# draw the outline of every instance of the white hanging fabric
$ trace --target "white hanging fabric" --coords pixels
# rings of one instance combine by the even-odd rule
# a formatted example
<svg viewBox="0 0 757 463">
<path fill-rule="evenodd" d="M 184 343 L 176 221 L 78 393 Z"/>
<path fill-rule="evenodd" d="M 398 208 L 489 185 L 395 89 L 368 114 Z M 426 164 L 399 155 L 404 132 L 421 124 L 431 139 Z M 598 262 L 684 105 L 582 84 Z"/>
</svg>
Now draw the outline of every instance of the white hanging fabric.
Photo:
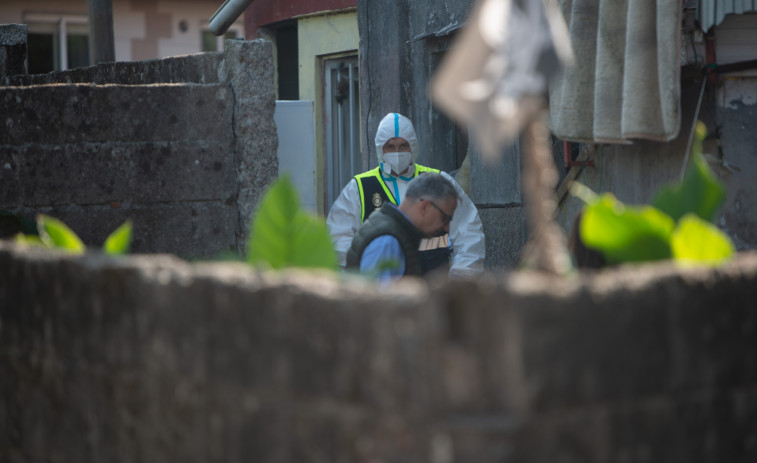
<svg viewBox="0 0 757 463">
<path fill-rule="evenodd" d="M 560 0 L 560 7 L 565 17 L 575 58 L 574 65 L 568 68 L 550 83 L 550 123 L 553 134 L 564 140 L 583 142 L 629 143 L 634 139 L 669 141 L 678 135 L 680 127 L 680 60 L 681 2 L 666 0 Z"/>
</svg>

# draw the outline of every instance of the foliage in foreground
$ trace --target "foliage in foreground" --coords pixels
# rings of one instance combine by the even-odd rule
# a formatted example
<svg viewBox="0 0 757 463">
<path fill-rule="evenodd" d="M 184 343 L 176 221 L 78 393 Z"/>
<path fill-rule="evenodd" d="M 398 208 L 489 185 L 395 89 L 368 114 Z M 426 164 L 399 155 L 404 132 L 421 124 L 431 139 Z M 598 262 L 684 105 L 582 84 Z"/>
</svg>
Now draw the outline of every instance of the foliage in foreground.
<svg viewBox="0 0 757 463">
<path fill-rule="evenodd" d="M 295 267 L 337 269 L 337 259 L 325 221 L 321 218 L 308 212 L 300 207 L 297 192 L 288 177 L 284 176 L 272 184 L 261 201 L 259 208 L 251 226 L 251 236 L 248 248 L 247 262 L 253 265 L 264 265 L 274 269 L 280 269 L 286 267 Z"/>
<path fill-rule="evenodd" d="M 699 264 L 718 265 L 730 259 L 735 251 L 730 238 L 711 223 L 725 196 L 725 188 L 711 170 L 701 154 L 701 144 L 707 131 L 701 121 L 696 128 L 696 141 L 693 146 L 691 162 L 681 183 L 663 187 L 656 195 L 651 205 L 627 206 L 608 192 L 598 196 L 582 184 L 575 184 L 571 191 L 586 203 L 579 230 L 580 236 L 586 246 L 601 252 L 609 264 L 672 259 L 685 265 Z"/>
<path fill-rule="evenodd" d="M 37 217 L 37 229 L 38 235 L 20 234 L 16 235 L 16 242 L 52 249 L 62 250 L 76 254 L 82 254 L 86 252 L 86 247 L 78 235 L 60 220 L 40 213 Z M 128 220 L 108 236 L 103 246 L 103 253 L 110 255 L 119 255 L 128 253 L 131 241 L 132 231 L 132 221 Z"/>
</svg>

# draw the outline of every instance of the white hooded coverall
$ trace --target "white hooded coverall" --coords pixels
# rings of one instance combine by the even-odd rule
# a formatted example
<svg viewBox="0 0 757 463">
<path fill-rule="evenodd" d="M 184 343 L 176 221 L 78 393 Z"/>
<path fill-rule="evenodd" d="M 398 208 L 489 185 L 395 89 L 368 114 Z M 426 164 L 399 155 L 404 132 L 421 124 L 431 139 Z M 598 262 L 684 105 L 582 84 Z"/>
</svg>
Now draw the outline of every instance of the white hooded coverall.
<svg viewBox="0 0 757 463">
<path fill-rule="evenodd" d="M 475 205 L 450 175 L 445 172 L 439 173 L 452 182 L 457 191 L 459 199 L 449 230 L 449 240 L 453 250 L 450 265 L 450 276 L 457 276 L 474 274 L 483 270 L 485 251 L 483 227 Z M 353 178 L 343 189 L 329 211 L 327 222 L 341 266 L 345 265 L 347 251 L 357 230 L 361 226 L 362 202 L 357 181 Z M 398 205 L 403 200 L 411 177 L 396 177 L 386 173 L 383 162 L 383 146 L 389 139 L 397 137 L 403 138 L 409 142 L 411 148 L 413 160 L 417 159 L 418 143 L 412 123 L 404 116 L 391 112 L 380 121 L 375 140 L 377 155 L 380 163 L 382 179 L 392 193 Z M 407 172 L 415 173 L 414 161 Z M 427 244 L 425 239 L 419 248 L 423 249 Z"/>
</svg>

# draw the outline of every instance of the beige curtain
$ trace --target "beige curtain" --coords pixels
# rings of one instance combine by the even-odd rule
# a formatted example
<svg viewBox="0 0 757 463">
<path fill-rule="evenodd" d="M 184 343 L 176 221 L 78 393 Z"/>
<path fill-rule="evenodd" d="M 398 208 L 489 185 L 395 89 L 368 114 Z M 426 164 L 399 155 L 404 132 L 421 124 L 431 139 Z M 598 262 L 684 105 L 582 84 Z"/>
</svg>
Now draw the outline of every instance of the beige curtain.
<svg viewBox="0 0 757 463">
<path fill-rule="evenodd" d="M 629 143 L 634 139 L 666 141 L 676 138 L 680 125 L 680 43 L 681 3 L 674 0 L 561 0 L 560 6 L 565 17 L 575 58 L 574 64 L 550 83 L 550 125 L 554 134 L 565 141 Z"/>
</svg>

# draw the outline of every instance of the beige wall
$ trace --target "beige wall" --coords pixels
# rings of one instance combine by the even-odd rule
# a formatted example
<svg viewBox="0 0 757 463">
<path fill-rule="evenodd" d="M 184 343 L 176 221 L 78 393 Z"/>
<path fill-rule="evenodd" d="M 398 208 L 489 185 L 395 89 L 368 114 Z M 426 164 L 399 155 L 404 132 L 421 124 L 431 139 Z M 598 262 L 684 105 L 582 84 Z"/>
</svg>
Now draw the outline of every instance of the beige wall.
<svg viewBox="0 0 757 463">
<path fill-rule="evenodd" d="M 194 53 L 201 51 L 201 32 L 221 2 L 206 0 L 163 1 L 142 0 L 113 0 L 115 51 L 117 61 L 126 61 L 150 59 Z M 3 0 L 0 4 L 0 23 L 27 23 L 30 15 L 47 15 L 51 18 L 58 16 L 71 16 L 85 19 L 88 13 L 86 0 L 53 1 L 49 0 Z M 243 16 L 232 25 L 243 35 Z"/>
<path fill-rule="evenodd" d="M 323 183 L 324 175 L 324 142 L 323 137 L 324 125 L 323 116 L 322 85 L 323 73 L 322 65 L 324 59 L 341 56 L 357 55 L 359 40 L 356 10 L 344 13 L 319 15 L 302 18 L 298 20 L 299 97 L 303 100 L 315 101 L 316 166 L 316 197 L 321 198 L 324 194 L 324 187 Z M 322 206 L 321 201 L 317 201 L 320 209 Z"/>
</svg>

